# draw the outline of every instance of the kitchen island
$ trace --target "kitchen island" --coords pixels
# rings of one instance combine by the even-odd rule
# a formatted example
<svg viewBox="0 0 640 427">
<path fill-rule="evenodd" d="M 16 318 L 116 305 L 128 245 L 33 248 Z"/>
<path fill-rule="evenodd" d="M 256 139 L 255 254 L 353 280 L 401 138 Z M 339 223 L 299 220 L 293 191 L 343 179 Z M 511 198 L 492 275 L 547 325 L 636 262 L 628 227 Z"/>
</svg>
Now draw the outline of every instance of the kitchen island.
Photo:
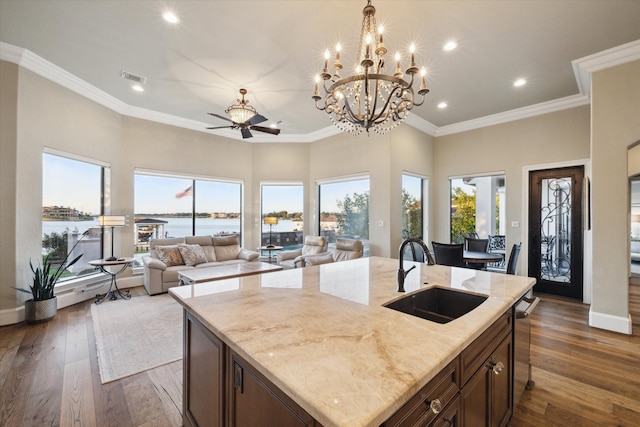
<svg viewBox="0 0 640 427">
<path fill-rule="evenodd" d="M 406 276 L 404 294 L 396 292 L 398 260 L 376 257 L 355 260 L 253 276 L 171 288 L 170 293 L 185 309 L 184 406 L 184 425 L 239 425 L 262 419 L 261 425 L 377 426 L 392 418 L 404 419 L 400 412 L 436 379 L 441 390 L 447 377 L 460 386 L 465 374 L 465 350 L 479 338 L 489 343 L 505 340 L 507 353 L 511 354 L 511 311 L 513 306 L 535 283 L 534 279 L 469 269 L 405 262 L 405 271 L 413 265 L 417 267 Z M 436 286 L 488 296 L 487 300 L 467 314 L 446 324 L 439 324 L 393 310 L 383 305 L 419 290 Z M 283 405 L 291 414 L 270 423 L 269 417 L 276 412 L 273 405 Z M 464 400 L 464 391 L 448 390 L 452 401 Z M 265 391 L 267 400 L 249 398 L 258 389 Z M 493 329 L 504 335 L 487 336 Z"/>
</svg>

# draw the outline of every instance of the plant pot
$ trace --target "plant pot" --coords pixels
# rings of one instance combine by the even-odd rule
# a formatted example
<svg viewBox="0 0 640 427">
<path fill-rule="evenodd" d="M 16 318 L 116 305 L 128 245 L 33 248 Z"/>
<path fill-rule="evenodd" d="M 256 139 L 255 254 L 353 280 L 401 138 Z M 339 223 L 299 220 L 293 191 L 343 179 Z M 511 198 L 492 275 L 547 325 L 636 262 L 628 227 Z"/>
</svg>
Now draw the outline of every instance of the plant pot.
<svg viewBox="0 0 640 427">
<path fill-rule="evenodd" d="M 39 323 L 48 321 L 54 318 L 57 313 L 57 298 L 55 297 L 45 300 L 40 300 L 36 301 L 32 300 L 25 301 L 25 320 L 29 323 Z"/>
</svg>

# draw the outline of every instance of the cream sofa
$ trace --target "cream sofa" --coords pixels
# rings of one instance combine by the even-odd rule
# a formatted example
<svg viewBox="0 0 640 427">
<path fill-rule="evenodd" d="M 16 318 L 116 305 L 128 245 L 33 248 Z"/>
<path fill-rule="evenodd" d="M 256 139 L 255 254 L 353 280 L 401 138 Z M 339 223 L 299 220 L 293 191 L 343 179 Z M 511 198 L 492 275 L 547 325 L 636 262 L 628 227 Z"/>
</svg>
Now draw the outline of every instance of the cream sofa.
<svg viewBox="0 0 640 427">
<path fill-rule="evenodd" d="M 149 295 L 167 293 L 169 288 L 178 285 L 178 272 L 193 269 L 256 261 L 260 253 L 240 248 L 239 235 L 221 236 L 191 236 L 182 238 L 160 239 L 154 239 L 150 241 L 150 255 L 143 257 L 144 271 L 143 283 Z"/>
</svg>

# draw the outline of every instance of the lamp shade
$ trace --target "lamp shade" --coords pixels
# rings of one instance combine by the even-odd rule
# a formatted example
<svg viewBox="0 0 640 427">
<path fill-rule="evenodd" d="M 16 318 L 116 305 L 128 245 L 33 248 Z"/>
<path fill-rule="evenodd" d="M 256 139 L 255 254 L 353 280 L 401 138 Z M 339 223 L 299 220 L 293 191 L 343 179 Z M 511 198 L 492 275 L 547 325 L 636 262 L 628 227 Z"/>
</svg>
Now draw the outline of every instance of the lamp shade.
<svg viewBox="0 0 640 427">
<path fill-rule="evenodd" d="M 272 225 L 276 225 L 278 222 L 278 217 L 265 217 L 264 220 L 264 224 Z"/>
<path fill-rule="evenodd" d="M 99 225 L 103 227 L 124 227 L 126 224 L 126 217 L 123 215 L 101 215 L 103 216 L 98 216 L 97 220 Z"/>
</svg>

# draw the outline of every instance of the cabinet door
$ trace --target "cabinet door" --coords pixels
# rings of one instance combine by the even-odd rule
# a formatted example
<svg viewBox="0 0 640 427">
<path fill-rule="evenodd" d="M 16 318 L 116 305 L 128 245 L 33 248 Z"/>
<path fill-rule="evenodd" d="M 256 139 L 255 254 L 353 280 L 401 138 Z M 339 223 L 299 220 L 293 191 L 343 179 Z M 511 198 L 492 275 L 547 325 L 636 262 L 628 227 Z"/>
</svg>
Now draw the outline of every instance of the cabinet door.
<svg viewBox="0 0 640 427">
<path fill-rule="evenodd" d="M 461 391 L 461 409 L 464 426 L 479 426 L 502 427 L 506 426 L 512 414 L 512 337 L 510 333 L 498 346 L 485 362 L 482 367 L 478 369 Z"/>
<path fill-rule="evenodd" d="M 203 426 L 222 427 L 224 423 L 224 397 L 225 385 L 224 376 L 225 346 L 221 341 L 194 318 L 185 312 L 184 331 L 183 388 L 183 421 L 185 426 Z"/>
<path fill-rule="evenodd" d="M 510 334 L 499 346 L 492 355 L 489 363 L 491 382 L 491 426 L 498 427 L 505 427 L 509 421 L 513 411 L 512 404 L 512 383 L 511 378 L 513 374 L 512 359 L 512 340 Z M 501 370 L 496 368 L 502 367 Z"/>
<path fill-rule="evenodd" d="M 239 427 L 252 427 L 256 426 L 267 427 L 314 426 L 314 419 L 274 385 L 236 354 L 231 352 L 229 359 L 230 386 L 229 391 L 229 425 Z"/>
<path fill-rule="evenodd" d="M 476 427 L 489 426 L 490 383 L 492 371 L 481 366 L 475 373 L 461 390 L 461 410 L 463 425 Z"/>
</svg>

